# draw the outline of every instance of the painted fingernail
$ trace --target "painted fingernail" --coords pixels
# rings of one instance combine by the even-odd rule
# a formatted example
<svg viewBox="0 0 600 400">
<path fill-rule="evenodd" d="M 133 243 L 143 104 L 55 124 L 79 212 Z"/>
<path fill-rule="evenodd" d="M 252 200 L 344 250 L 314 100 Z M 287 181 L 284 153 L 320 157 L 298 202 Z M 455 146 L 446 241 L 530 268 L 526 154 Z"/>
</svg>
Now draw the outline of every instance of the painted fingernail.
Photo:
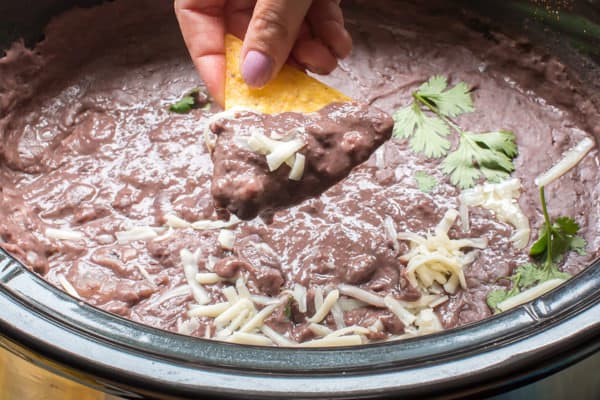
<svg viewBox="0 0 600 400">
<path fill-rule="evenodd" d="M 246 54 L 242 67 L 242 76 L 246 83 L 251 86 L 258 87 L 264 86 L 267 83 L 271 76 L 273 66 L 273 62 L 271 58 L 262 52 L 251 50 Z"/>
</svg>

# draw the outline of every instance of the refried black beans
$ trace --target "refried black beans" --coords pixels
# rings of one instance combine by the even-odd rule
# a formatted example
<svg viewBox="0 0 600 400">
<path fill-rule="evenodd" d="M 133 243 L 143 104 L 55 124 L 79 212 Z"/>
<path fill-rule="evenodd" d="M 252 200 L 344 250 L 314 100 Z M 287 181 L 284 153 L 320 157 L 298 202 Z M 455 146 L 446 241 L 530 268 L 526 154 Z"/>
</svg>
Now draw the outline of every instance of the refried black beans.
<svg viewBox="0 0 600 400">
<path fill-rule="evenodd" d="M 96 8 L 73 10 L 49 23 L 44 40 L 33 51 L 16 42 L 0 62 L 0 245 L 45 279 L 97 307 L 150 326 L 197 336 L 264 345 L 328 345 L 351 344 L 422 334 L 481 320 L 492 313 L 485 301 L 488 292 L 508 285 L 503 278 L 528 259 L 527 248 L 518 250 L 510 239 L 515 227 L 499 221 L 493 213 L 480 207 L 470 207 L 470 229 L 464 232 L 456 218 L 460 191 L 440 172 L 439 161 L 414 154 L 404 140 L 388 139 L 391 122 L 387 115 L 411 102 L 411 92 L 433 75 L 440 74 L 472 85 L 476 111 L 456 118 L 459 125 L 476 132 L 504 129 L 514 131 L 519 151 L 513 175 L 522 187 L 518 202 L 531 227 L 530 246 L 543 220 L 534 178 L 560 160 L 563 153 L 587 137 L 600 136 L 599 110 L 586 98 L 559 61 L 499 32 L 479 33 L 463 22 L 471 16 L 445 17 L 437 1 L 394 3 L 376 1 L 348 3 L 346 10 L 347 26 L 354 39 L 354 52 L 324 81 L 356 100 L 357 104 L 333 105 L 313 115 L 262 116 L 250 112 L 214 123 L 219 136 L 213 158 L 205 145 L 204 132 L 218 108 L 196 109 L 184 115 L 169 112 L 167 107 L 193 88 L 204 89 L 185 50 L 169 1 L 131 0 L 110 2 Z M 550 214 L 574 217 L 587 244 L 587 256 L 570 253 L 559 268 L 575 275 L 600 254 L 600 160 L 594 147 L 578 165 L 545 190 Z M 301 126 L 308 141 L 329 124 L 331 150 L 320 144 L 304 149 L 308 161 L 301 181 L 287 180 L 290 168 L 284 164 L 270 176 L 263 174 L 260 188 L 247 187 L 245 173 L 265 160 L 230 143 L 240 131 L 254 125 Z M 439 240 L 473 239 L 456 254 L 469 260 L 462 270 L 466 288 L 434 284 L 426 294 L 413 284 L 405 257 L 411 242 L 390 237 L 392 231 L 427 237 L 443 219 L 448 223 Z M 262 210 L 274 210 L 269 224 L 259 217 L 248 221 L 219 219 L 220 206 L 249 219 Z M 414 175 L 417 170 L 433 175 L 439 183 L 428 193 L 419 190 Z M 363 129 L 360 121 L 381 121 L 375 131 L 356 135 L 345 149 L 344 134 Z M 353 127 L 340 129 L 330 112 L 337 111 Z M 249 206 L 241 205 L 236 189 L 251 191 Z M 220 171 L 212 182 L 213 167 Z"/>
</svg>

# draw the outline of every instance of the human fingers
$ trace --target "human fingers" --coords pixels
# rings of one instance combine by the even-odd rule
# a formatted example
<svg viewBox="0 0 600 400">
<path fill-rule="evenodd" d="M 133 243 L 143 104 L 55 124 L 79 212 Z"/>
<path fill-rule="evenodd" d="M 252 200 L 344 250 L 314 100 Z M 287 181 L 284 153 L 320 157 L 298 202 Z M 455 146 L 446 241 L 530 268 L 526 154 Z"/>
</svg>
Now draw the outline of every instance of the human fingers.
<svg viewBox="0 0 600 400">
<path fill-rule="evenodd" d="M 225 9 L 226 31 L 243 40 L 249 25 L 256 2 L 256 0 L 228 0 Z"/>
<path fill-rule="evenodd" d="M 255 7 L 245 38 L 242 53 L 241 74 L 248 85 L 258 87 L 264 86 L 273 77 L 277 74 L 288 58 L 298 35 L 300 27 L 312 2 L 311 0 L 258 0 Z"/>
<path fill-rule="evenodd" d="M 309 38 L 307 39 L 298 40 L 293 49 L 292 53 L 295 60 L 309 70 L 319 74 L 326 74 L 334 70 L 337 65 L 337 59 L 328 48 L 317 38 Z"/>
<path fill-rule="evenodd" d="M 174 0 L 175 12 L 187 47 L 193 61 L 210 94 L 220 105 L 224 105 L 225 59 L 224 39 L 225 31 L 224 9 L 226 0 Z"/>
<path fill-rule="evenodd" d="M 344 26 L 344 19 L 339 0 L 315 0 L 311 6 L 307 15 L 311 30 L 314 36 L 320 39 L 322 43 L 330 49 L 334 56 L 338 58 L 344 58 L 350 54 L 352 47 L 352 38 Z"/>
</svg>

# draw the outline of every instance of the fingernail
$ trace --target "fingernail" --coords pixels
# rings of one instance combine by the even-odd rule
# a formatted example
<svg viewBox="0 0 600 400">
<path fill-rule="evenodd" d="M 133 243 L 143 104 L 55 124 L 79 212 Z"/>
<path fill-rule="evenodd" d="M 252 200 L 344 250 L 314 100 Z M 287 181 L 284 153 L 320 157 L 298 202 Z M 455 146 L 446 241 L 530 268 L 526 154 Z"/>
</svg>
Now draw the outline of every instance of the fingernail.
<svg viewBox="0 0 600 400">
<path fill-rule="evenodd" d="M 271 58 L 262 52 L 251 50 L 246 54 L 242 67 L 242 76 L 246 83 L 251 86 L 258 87 L 264 86 L 267 83 L 271 76 L 273 66 L 273 62 Z"/>
</svg>

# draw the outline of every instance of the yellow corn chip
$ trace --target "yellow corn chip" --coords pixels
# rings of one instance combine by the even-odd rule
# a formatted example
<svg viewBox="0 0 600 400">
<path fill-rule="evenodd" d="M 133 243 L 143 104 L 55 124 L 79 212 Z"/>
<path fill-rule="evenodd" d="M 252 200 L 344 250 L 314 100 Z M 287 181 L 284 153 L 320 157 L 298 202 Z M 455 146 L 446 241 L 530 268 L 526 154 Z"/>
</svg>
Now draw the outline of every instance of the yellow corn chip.
<svg viewBox="0 0 600 400">
<path fill-rule="evenodd" d="M 334 89 L 309 76 L 304 72 L 285 64 L 277 76 L 263 88 L 252 88 L 247 85 L 241 75 L 239 62 L 242 45 L 242 41 L 234 36 L 228 34 L 225 39 L 227 68 L 226 75 L 225 100 L 225 110 L 235 107 L 248 108 L 263 113 L 272 114 L 284 112 L 314 112 L 334 102 L 349 102 L 351 99 Z"/>
</svg>

